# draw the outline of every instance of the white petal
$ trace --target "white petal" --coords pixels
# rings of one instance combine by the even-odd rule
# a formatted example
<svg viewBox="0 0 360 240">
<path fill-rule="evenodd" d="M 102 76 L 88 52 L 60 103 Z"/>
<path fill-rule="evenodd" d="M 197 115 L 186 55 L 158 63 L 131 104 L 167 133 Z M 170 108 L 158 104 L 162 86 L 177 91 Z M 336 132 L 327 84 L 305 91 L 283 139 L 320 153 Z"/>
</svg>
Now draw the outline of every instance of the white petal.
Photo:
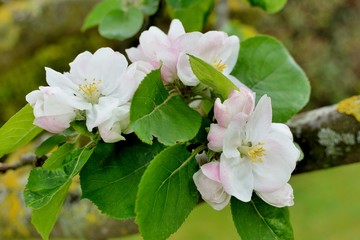
<svg viewBox="0 0 360 240">
<path fill-rule="evenodd" d="M 199 80 L 196 77 L 191 68 L 189 61 L 189 57 L 185 53 L 181 53 L 178 60 L 177 67 L 177 74 L 182 83 L 187 86 L 195 86 L 199 84 Z"/>
<path fill-rule="evenodd" d="M 104 141 L 105 142 L 111 143 L 126 139 L 122 136 L 122 133 L 129 133 L 132 131 L 129 127 L 130 123 L 130 104 L 127 104 L 122 106 L 118 107 L 114 110 L 112 115 L 109 119 L 98 126 L 100 135 Z"/>
<path fill-rule="evenodd" d="M 275 190 L 279 188 L 285 184 L 290 179 L 292 171 L 294 170 L 297 159 L 298 160 L 300 153 L 291 140 L 287 136 L 277 132 L 272 132 L 265 140 L 265 155 L 262 162 L 253 163 L 253 169 L 255 181 L 255 190 L 261 192 L 270 192 Z"/>
<path fill-rule="evenodd" d="M 249 139 L 246 139 L 254 143 L 261 142 L 270 130 L 272 122 L 272 114 L 271 99 L 267 95 L 263 95 L 260 99 L 254 111 L 250 117 L 246 126 L 246 134 Z"/>
<path fill-rule="evenodd" d="M 131 62 L 142 61 L 150 61 L 150 59 L 146 56 L 142 50 L 141 46 L 140 46 L 136 48 L 134 47 L 130 48 L 125 50 L 126 53 Z"/>
<path fill-rule="evenodd" d="M 271 131 L 273 131 L 281 133 L 288 137 L 289 137 L 289 139 L 293 140 L 293 136 L 291 130 L 290 132 L 290 128 L 285 124 L 279 123 L 272 123 L 271 126 Z"/>
<path fill-rule="evenodd" d="M 241 146 L 242 142 L 245 140 L 245 136 L 243 135 L 244 129 L 245 124 L 248 117 L 245 113 L 240 113 L 235 116 L 229 125 L 225 133 L 223 143 L 223 153 L 226 157 L 231 158 L 238 157 L 240 156 L 240 152 L 238 151 L 238 147 Z"/>
<path fill-rule="evenodd" d="M 294 204 L 293 188 L 287 183 L 284 186 L 272 192 L 256 192 L 256 194 L 266 202 L 271 205 L 277 207 L 293 206 Z"/>
<path fill-rule="evenodd" d="M 226 158 L 222 153 L 220 160 L 220 179 L 225 191 L 229 194 L 233 196 L 242 201 L 247 202 L 251 200 L 252 193 L 254 188 L 254 180 L 252 172 L 251 164 L 245 159 L 239 158 L 241 157 L 235 158 Z"/>
<path fill-rule="evenodd" d="M 87 76 L 88 66 L 90 61 L 93 56 L 89 51 L 85 51 L 85 52 L 79 54 L 74 60 L 74 61 L 69 64 L 71 69 L 71 73 L 72 79 L 76 85 L 78 84 L 82 84 L 84 76 Z"/>
<path fill-rule="evenodd" d="M 36 125 L 54 134 L 59 133 L 70 127 L 70 122 L 74 119 L 75 115 L 76 114 L 66 114 L 68 115 L 52 116 L 47 116 L 39 117 L 34 120 L 34 125 Z"/>
<path fill-rule="evenodd" d="M 71 79 L 70 79 L 64 75 L 50 68 L 45 67 L 46 75 L 46 80 L 50 87 L 57 87 L 70 94 L 76 94 L 77 92 L 77 88 L 78 88 L 77 84 L 73 83 Z"/>
<path fill-rule="evenodd" d="M 89 131 L 92 131 L 93 128 L 98 126 L 111 117 L 114 110 L 118 105 L 118 99 L 116 99 L 109 97 L 101 97 L 98 104 L 92 105 L 94 106 L 90 109 L 86 111 L 86 124 Z"/>
</svg>

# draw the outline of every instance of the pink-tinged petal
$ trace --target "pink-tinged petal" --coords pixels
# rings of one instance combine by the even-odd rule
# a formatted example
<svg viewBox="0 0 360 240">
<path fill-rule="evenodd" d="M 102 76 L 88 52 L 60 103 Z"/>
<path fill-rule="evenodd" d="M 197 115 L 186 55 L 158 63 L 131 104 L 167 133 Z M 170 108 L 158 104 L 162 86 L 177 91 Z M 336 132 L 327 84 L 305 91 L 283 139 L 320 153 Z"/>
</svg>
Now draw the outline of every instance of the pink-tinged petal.
<svg viewBox="0 0 360 240">
<path fill-rule="evenodd" d="M 233 119 L 235 115 L 239 113 L 243 113 L 248 115 L 254 110 L 255 100 L 254 93 L 245 88 L 240 88 L 240 91 L 232 90 L 232 91 L 228 99 L 225 100 L 223 104 L 221 104 L 220 99 L 216 99 L 214 106 L 214 115 L 219 125 L 226 128 Z"/>
<path fill-rule="evenodd" d="M 300 155 L 299 151 L 288 137 L 280 133 L 272 132 L 265 140 L 265 155 L 262 162 L 257 162 L 253 163 L 253 170 L 255 181 L 255 190 L 261 192 L 270 192 L 274 191 L 282 186 L 289 181 L 292 172 L 295 168 L 296 162 Z"/>
<path fill-rule="evenodd" d="M 267 95 L 263 95 L 260 99 L 254 111 L 251 115 L 246 126 L 246 134 L 249 138 L 246 140 L 253 142 L 253 143 L 262 142 L 265 135 L 266 136 L 270 130 L 272 122 L 272 114 L 271 99 Z"/>
<path fill-rule="evenodd" d="M 209 142 L 208 144 L 208 148 L 216 152 L 221 152 L 223 149 L 223 142 L 225 134 L 226 129 L 222 127 L 217 124 L 212 124 L 211 123 L 210 128 L 207 138 Z"/>
<path fill-rule="evenodd" d="M 149 30 L 143 32 L 140 36 L 139 41 L 145 56 L 146 56 L 152 59 L 156 58 L 157 54 L 158 51 L 165 47 L 167 48 L 171 46 L 170 42 L 167 35 L 157 27 L 150 27 Z"/>
<path fill-rule="evenodd" d="M 196 186 L 201 195 L 204 200 L 205 201 L 216 210 L 220 210 L 222 209 L 229 203 L 231 196 L 225 192 L 223 188 L 221 183 L 212 180 L 204 175 L 201 169 L 193 175 L 193 179 Z"/>
<path fill-rule="evenodd" d="M 204 175 L 210 179 L 217 182 L 221 182 L 220 179 L 220 163 L 218 162 L 210 162 L 201 166 L 201 169 Z"/>
<path fill-rule="evenodd" d="M 34 120 L 34 125 L 36 125 L 44 129 L 49 132 L 54 133 L 54 134 L 59 133 L 70 127 L 70 122 L 74 119 L 75 115 L 76 114 L 66 114 L 68 115 L 52 116 L 47 116 L 39 117 Z"/>
<path fill-rule="evenodd" d="M 168 35 L 169 39 L 172 41 L 184 34 L 185 34 L 185 30 L 181 22 L 177 19 L 173 19 L 171 23 L 169 28 Z"/>
<path fill-rule="evenodd" d="M 133 47 L 125 50 L 126 53 L 131 62 L 142 61 L 148 61 L 152 60 L 150 59 L 146 56 L 142 50 L 141 46 L 136 47 L 138 48 Z"/>
<path fill-rule="evenodd" d="M 220 179 L 224 189 L 227 193 L 233 196 L 242 201 L 247 202 L 251 200 L 252 193 L 254 188 L 254 181 L 251 164 L 245 159 L 239 157 L 235 158 L 226 158 L 222 153 L 220 160 Z"/>
<path fill-rule="evenodd" d="M 278 207 L 294 206 L 294 201 L 293 190 L 291 186 L 287 183 L 284 186 L 272 192 L 256 192 L 257 195 L 261 198 L 267 203 L 273 206 Z"/>
<path fill-rule="evenodd" d="M 243 113 L 240 113 L 235 116 L 229 125 L 226 131 L 224 136 L 223 147 L 223 155 L 224 155 L 228 158 L 233 158 L 240 157 L 240 153 L 238 149 L 238 148 L 243 142 L 245 138 L 243 131 L 248 115 L 247 115 Z"/>
<path fill-rule="evenodd" d="M 181 52 L 187 54 L 193 55 L 196 54 L 197 44 L 196 44 L 202 36 L 203 34 L 199 32 L 189 32 L 191 33 L 186 33 L 183 35 L 182 35 L 173 41 L 173 45 Z"/>
</svg>

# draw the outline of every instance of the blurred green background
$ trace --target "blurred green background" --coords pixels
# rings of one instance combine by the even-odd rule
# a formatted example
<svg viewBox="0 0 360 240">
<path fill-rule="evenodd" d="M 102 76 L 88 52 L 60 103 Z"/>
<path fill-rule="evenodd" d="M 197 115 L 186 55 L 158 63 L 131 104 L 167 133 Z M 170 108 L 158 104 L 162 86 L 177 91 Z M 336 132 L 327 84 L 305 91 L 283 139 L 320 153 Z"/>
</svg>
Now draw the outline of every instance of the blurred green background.
<svg viewBox="0 0 360 240">
<path fill-rule="evenodd" d="M 360 92 L 360 0 L 320 0 L 316 1 L 306 0 L 290 0 L 285 8 L 280 13 L 269 15 L 258 9 L 248 7 L 239 0 L 229 0 L 230 17 L 236 20 L 242 32 L 249 36 L 256 33 L 269 34 L 281 40 L 308 75 L 312 86 L 311 100 L 304 110 L 308 110 L 335 103 Z M 37 89 L 39 85 L 46 85 L 44 66 L 50 67 L 60 72 L 69 70 L 68 64 L 79 53 L 86 50 L 93 52 L 100 47 L 109 46 L 124 53 L 124 49 L 137 44 L 136 38 L 122 42 L 106 40 L 99 36 L 96 29 L 81 33 L 80 28 L 86 15 L 97 0 L 0 0 L 0 126 L 25 104 L 25 95 L 32 90 Z M 294 176 L 291 182 L 294 188 L 296 205 L 290 209 L 296 239 L 343 239 L 347 240 L 360 239 L 360 164 Z M 229 209 L 217 213 L 203 203 L 190 216 L 184 226 L 170 239 L 239 239 L 232 223 Z M 210 30 L 217 17 L 213 13 L 206 28 Z M 165 20 L 160 25 L 168 26 L 168 16 L 159 16 Z M 23 231 L 13 230 L 14 236 L 21 236 Z M 0 204 L 5 199 L 0 190 Z M 4 210 L 0 211 L 0 218 L 4 220 Z M 127 239 L 140 239 L 136 236 Z M 0 228 L 7 226 L 1 223 Z"/>
</svg>

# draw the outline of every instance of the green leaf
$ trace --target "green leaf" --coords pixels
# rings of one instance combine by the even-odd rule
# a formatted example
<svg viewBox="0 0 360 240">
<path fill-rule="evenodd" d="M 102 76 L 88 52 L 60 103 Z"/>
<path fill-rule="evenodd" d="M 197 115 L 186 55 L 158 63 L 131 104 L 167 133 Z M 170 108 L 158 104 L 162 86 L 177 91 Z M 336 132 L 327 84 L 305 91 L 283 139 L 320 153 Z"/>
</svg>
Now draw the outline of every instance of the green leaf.
<svg viewBox="0 0 360 240">
<path fill-rule="evenodd" d="M 63 164 L 63 168 L 58 168 L 53 170 L 42 168 L 36 168 L 32 170 L 29 177 L 28 182 L 25 188 L 24 197 L 26 205 L 32 208 L 37 209 L 41 208 L 48 204 L 51 200 L 58 192 L 62 187 L 64 185 L 71 181 L 74 176 L 78 173 L 89 158 L 91 156 L 93 149 L 82 148 L 84 149 L 77 149 L 73 151 L 64 159 Z"/>
<path fill-rule="evenodd" d="M 155 14 L 159 7 L 159 0 L 143 0 L 141 4 L 140 9 L 147 15 L 151 15 Z"/>
<path fill-rule="evenodd" d="M 153 136 L 157 137 L 159 142 L 165 145 L 173 145 L 177 143 L 181 143 L 186 142 L 194 138 L 199 130 L 202 118 L 198 113 L 187 105 L 179 95 L 169 95 L 162 83 L 160 74 L 160 70 L 155 70 L 146 76 L 135 93 L 132 102 L 130 110 L 131 127 L 133 128 L 137 136 L 144 142 L 150 144 L 152 143 Z"/>
<path fill-rule="evenodd" d="M 50 137 L 40 144 L 40 146 L 35 150 L 35 154 L 38 156 L 41 156 L 46 154 L 50 152 L 53 148 L 66 141 L 66 137 L 62 135 L 55 135 Z"/>
<path fill-rule="evenodd" d="M 122 5 L 121 0 L 103 0 L 95 5 L 93 9 L 91 11 L 87 16 L 82 27 L 82 31 L 84 31 L 99 24 L 109 12 L 113 10 L 120 9 Z"/>
<path fill-rule="evenodd" d="M 139 225 L 140 232 L 145 239 L 154 239 L 158 240 L 165 239 L 177 230 L 185 220 L 197 203 L 199 196 L 192 178 L 197 169 L 197 164 L 193 156 L 186 149 L 185 145 L 174 145 L 164 150 L 153 159 L 144 174 L 139 185 L 138 200 L 136 204 L 136 220 Z"/>
<path fill-rule="evenodd" d="M 144 18 L 143 14 L 139 8 L 130 7 L 126 10 L 120 9 L 116 9 L 109 12 L 106 15 L 102 20 L 99 25 L 99 33 L 104 37 L 111 39 L 117 39 L 122 40 L 133 36 L 141 29 L 143 22 Z"/>
<path fill-rule="evenodd" d="M 273 112 L 273 122 L 285 122 L 289 119 L 305 106 L 309 99 L 310 93 L 310 87 L 309 82 L 304 72 L 293 59 L 285 47 L 280 42 L 273 38 L 266 36 L 257 36 L 241 42 L 241 48 L 238 60 L 232 74 L 244 84 L 256 92 L 257 101 L 262 95 L 266 94 L 271 97 Z"/>
<path fill-rule="evenodd" d="M 66 156 L 74 149 L 74 144 L 68 143 L 66 143 L 61 146 L 48 157 L 50 158 L 46 159 L 46 160 L 42 167 L 45 169 L 49 169 L 50 170 L 54 169 L 61 168 L 63 160 L 67 157 Z"/>
<path fill-rule="evenodd" d="M 27 144 L 39 134 L 43 130 L 33 124 L 34 119 L 33 110 L 31 106 L 28 104 L 18 112 L 7 121 L 0 129 L 0 157 L 17 149 Z"/>
<path fill-rule="evenodd" d="M 169 7 L 169 12 L 171 17 L 174 18 L 179 19 L 182 23 L 184 27 L 187 32 L 196 31 L 201 31 L 203 28 L 210 11 L 214 3 L 214 0 L 204 0 L 200 1 L 198 0 L 194 1 L 186 0 L 167 0 Z M 171 7 L 174 5 L 176 7 Z"/>
<path fill-rule="evenodd" d="M 260 7 L 261 8 L 269 13 L 275 13 L 283 9 L 287 2 L 287 0 L 248 0 L 252 6 Z"/>
<path fill-rule="evenodd" d="M 231 209 L 234 223 L 242 240 L 268 240 L 272 239 L 281 240 L 289 240 L 294 239 L 293 232 L 289 217 L 289 212 L 287 207 L 281 208 L 273 207 L 262 201 L 255 193 L 251 201 L 246 203 L 239 200 L 233 197 L 231 199 Z"/>
<path fill-rule="evenodd" d="M 70 181 L 65 184 L 61 186 L 59 190 L 46 205 L 38 209 L 34 209 L 32 212 L 31 223 L 35 226 L 36 230 L 41 234 L 42 239 L 48 239 L 51 232 L 55 224 L 66 196 L 69 187 L 71 183 Z"/>
<path fill-rule="evenodd" d="M 202 60 L 194 56 L 189 55 L 190 59 L 190 64 L 193 71 L 197 78 L 204 84 L 212 88 L 216 93 L 220 94 L 223 100 L 228 98 L 229 94 L 230 94 L 231 90 L 239 88 L 233 83 L 225 76 L 220 72 L 215 69 L 214 67 Z"/>
<path fill-rule="evenodd" d="M 135 203 L 138 187 L 141 177 L 151 160 L 163 149 L 162 145 L 156 142 L 152 145 L 148 145 L 137 141 L 128 144 L 128 140 L 115 146 L 114 144 L 99 143 L 95 149 L 94 153 L 80 173 L 80 179 L 82 191 L 82 198 L 87 198 L 97 205 L 101 212 L 108 215 L 113 218 L 123 219 L 135 217 Z"/>
</svg>

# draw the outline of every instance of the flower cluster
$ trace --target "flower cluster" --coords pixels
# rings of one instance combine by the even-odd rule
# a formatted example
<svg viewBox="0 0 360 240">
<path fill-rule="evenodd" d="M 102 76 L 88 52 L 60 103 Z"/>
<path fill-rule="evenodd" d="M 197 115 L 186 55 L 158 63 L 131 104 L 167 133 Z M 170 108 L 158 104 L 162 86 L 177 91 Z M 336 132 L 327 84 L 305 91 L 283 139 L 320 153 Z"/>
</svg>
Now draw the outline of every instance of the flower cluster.
<svg viewBox="0 0 360 240">
<path fill-rule="evenodd" d="M 112 143 L 125 139 L 123 135 L 133 132 L 130 126 L 130 105 L 134 94 L 141 82 L 150 71 L 161 67 L 161 77 L 165 85 L 172 85 L 176 80 L 189 89 L 201 83 L 193 73 L 189 60 L 189 55 L 196 56 L 209 64 L 224 75 L 239 88 L 232 91 L 229 97 L 222 103 L 220 99 L 216 99 L 214 105 L 214 117 L 216 123 L 211 124 L 208 134 L 208 151 L 197 156 L 201 169 L 193 175 L 193 179 L 203 199 L 216 209 L 224 209 L 232 196 L 244 202 L 250 201 L 253 191 L 266 202 L 277 207 L 289 206 L 293 204 L 292 187 L 287 183 L 301 152 L 294 145 L 291 132 L 286 125 L 272 122 L 272 109 L 270 97 L 263 95 L 255 108 L 255 93 L 248 89 L 230 74 L 236 63 L 240 46 L 238 38 L 219 31 L 211 31 L 206 33 L 194 32 L 186 33 L 179 20 L 173 20 L 167 35 L 155 26 L 141 34 L 138 47 L 125 50 L 128 57 L 133 63 L 129 65 L 124 55 L 109 48 L 101 48 L 93 54 L 86 52 L 79 54 L 70 65 L 70 71 L 62 74 L 46 67 L 46 79 L 49 86 L 43 87 L 28 94 L 26 99 L 34 109 L 35 120 L 34 124 L 52 133 L 59 133 L 70 127 L 71 122 L 77 120 L 85 121 L 87 130 L 91 132 L 96 128 L 103 141 Z"/>
<path fill-rule="evenodd" d="M 196 185 L 203 198 L 207 202 L 215 209 L 220 210 L 228 204 L 231 195 L 244 202 L 250 201 L 253 191 L 267 203 L 277 207 L 289 206 L 293 205 L 293 192 L 291 186 L 287 183 L 301 154 L 294 144 L 291 132 L 285 124 L 272 123 L 272 110 L 270 97 L 263 95 L 255 108 L 255 94 L 246 88 L 240 88 L 240 91 L 233 91 L 228 99 L 221 103 L 220 99 L 215 100 L 214 113 L 217 123 L 211 124 L 208 136 L 208 146 L 210 150 L 221 153 L 219 158 L 209 162 L 206 155 L 198 156 L 199 162 L 204 163 L 193 177 Z"/>
</svg>

